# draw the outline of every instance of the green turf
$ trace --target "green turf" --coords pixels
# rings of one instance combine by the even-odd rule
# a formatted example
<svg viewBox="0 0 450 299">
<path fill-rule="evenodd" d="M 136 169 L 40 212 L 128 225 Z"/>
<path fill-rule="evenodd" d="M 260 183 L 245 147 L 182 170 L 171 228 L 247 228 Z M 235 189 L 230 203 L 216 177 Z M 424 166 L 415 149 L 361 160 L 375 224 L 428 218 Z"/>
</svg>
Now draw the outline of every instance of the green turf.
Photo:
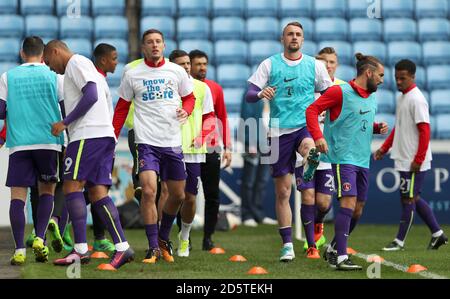
<svg viewBox="0 0 450 299">
<path fill-rule="evenodd" d="M 154 265 L 141 264 L 147 244 L 144 230 L 132 230 L 126 231 L 126 236 L 136 252 L 136 260 L 132 263 L 125 266 L 115 273 L 98 271 L 95 267 L 100 264 L 102 260 L 94 260 L 88 265 L 82 265 L 81 278 L 162 278 L 173 279 L 177 278 L 192 279 L 208 278 L 212 279 L 229 278 L 267 278 L 276 279 L 299 278 L 323 278 L 330 279 L 339 278 L 366 279 L 366 269 L 370 264 L 356 257 L 354 262 L 364 266 L 363 271 L 355 272 L 341 272 L 331 269 L 323 259 L 317 260 L 307 260 L 304 256 L 302 249 L 303 242 L 295 241 L 296 259 L 290 263 L 281 263 L 277 260 L 281 243 L 276 226 L 261 225 L 257 228 L 239 227 L 235 230 L 227 232 L 217 232 L 214 236 L 215 242 L 226 250 L 225 255 L 213 255 L 201 250 L 202 231 L 193 231 L 192 238 L 194 248 L 189 258 L 179 258 L 175 256 L 175 263 L 171 264 L 162 261 Z M 402 265 L 421 264 L 428 267 L 429 271 L 445 277 L 450 277 L 450 270 L 448 266 L 449 246 L 444 246 L 436 251 L 427 251 L 426 248 L 430 239 L 430 234 L 425 226 L 414 226 L 408 237 L 405 251 L 401 252 L 384 253 L 380 249 L 393 239 L 397 230 L 397 226 L 369 225 L 360 225 L 351 236 L 349 246 L 362 253 L 369 254 L 379 254 L 387 260 Z M 35 264 L 32 252 L 28 250 L 27 255 L 28 259 L 26 265 L 22 269 L 22 278 L 66 278 L 66 268 L 54 266 L 50 263 L 46 264 Z M 416 274 L 403 273 L 390 267 L 381 266 L 381 279 L 394 279 L 423 278 Z M 261 266 L 268 270 L 269 274 L 260 276 L 251 276 L 246 274 L 249 269 L 254 266 Z M 249 262 L 241 263 L 228 262 L 228 258 L 236 254 L 241 254 L 247 258 Z M 326 225 L 325 230 L 329 241 L 333 231 L 332 225 Z M 64 255 L 50 252 L 50 261 Z M 450 226 L 445 226 L 444 231 L 450 231 Z M 176 234 L 172 233 L 172 238 L 176 241 Z M 88 231 L 88 235 L 92 235 L 92 231 Z"/>
</svg>

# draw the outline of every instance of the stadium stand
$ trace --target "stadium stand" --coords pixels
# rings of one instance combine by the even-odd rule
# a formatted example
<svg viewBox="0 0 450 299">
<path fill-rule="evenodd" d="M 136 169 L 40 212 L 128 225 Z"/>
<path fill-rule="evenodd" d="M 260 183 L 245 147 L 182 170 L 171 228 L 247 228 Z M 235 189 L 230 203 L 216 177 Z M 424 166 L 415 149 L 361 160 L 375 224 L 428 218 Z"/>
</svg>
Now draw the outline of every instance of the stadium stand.
<svg viewBox="0 0 450 299">
<path fill-rule="evenodd" d="M 91 0 L 92 12 L 92 16 L 95 17 L 101 15 L 125 15 L 126 0 L 110 0 L 106 1 L 102 0 Z"/>
<path fill-rule="evenodd" d="M 25 27 L 24 20 L 22 16 L 11 14 L 7 14 L 3 15 L 0 15 L 0 24 L 3 24 L 0 28 L 0 37 L 14 37 L 19 38 L 23 36 L 23 34 Z"/>
<path fill-rule="evenodd" d="M 336 17 L 341 18 L 345 18 L 346 16 L 346 11 L 347 5 L 346 1 L 336 0 L 315 0 L 314 3 L 314 14 L 315 18 L 323 18 L 328 17 L 332 18 Z"/>
<path fill-rule="evenodd" d="M 174 19 L 170 17 L 166 16 L 149 16 L 141 19 L 140 24 L 140 36 L 148 29 L 152 28 L 156 28 L 162 32 L 163 32 L 166 39 L 174 39 L 176 34 L 175 27 L 176 27 Z"/>
<path fill-rule="evenodd" d="M 194 16 L 209 17 L 210 15 L 211 5 L 210 0 L 178 0 L 178 16 Z"/>
<path fill-rule="evenodd" d="M 290 17 L 294 17 L 298 18 L 309 17 L 313 15 L 313 0 L 280 0 L 279 9 L 279 15 L 281 18 Z"/>
<path fill-rule="evenodd" d="M 68 2 L 70 1 L 64 0 L 56 0 L 56 16 L 61 17 L 69 15 L 78 14 L 78 13 L 84 16 L 88 16 L 90 15 L 91 7 L 91 1 L 89 0 L 79 0 L 80 6 L 78 7 L 73 5 L 74 1 Z"/>
<path fill-rule="evenodd" d="M 18 0 L 2 0 L 0 3 L 0 13 L 3 14 L 16 14 L 18 11 Z"/>
<path fill-rule="evenodd" d="M 60 18 L 59 37 L 62 38 L 86 38 L 91 39 L 93 36 L 93 32 L 94 24 L 92 18 L 88 16 L 82 16 L 78 18 L 72 18 L 67 16 L 63 16 Z"/>
<path fill-rule="evenodd" d="M 244 17 L 245 15 L 245 1 L 243 0 L 212 0 L 212 16 L 215 17 Z"/>
<path fill-rule="evenodd" d="M 248 55 L 248 50 L 247 43 L 241 40 L 225 40 L 219 41 L 215 44 L 214 50 L 215 49 L 215 64 L 236 63 L 243 63 L 241 62 L 247 63 Z"/>
<path fill-rule="evenodd" d="M 226 39 L 232 39 L 230 40 L 237 39 L 244 40 L 245 38 L 246 23 L 244 19 L 237 17 L 217 17 L 212 20 L 212 31 L 211 40 L 216 41 Z"/>
<path fill-rule="evenodd" d="M 51 15 L 29 15 L 25 17 L 25 35 L 27 36 L 34 35 L 39 36 L 45 38 L 49 38 L 54 39 L 58 38 L 59 32 L 59 26 L 58 17 Z"/>
<path fill-rule="evenodd" d="M 54 14 L 54 3 L 53 1 L 43 0 L 20 0 L 20 11 L 21 15 L 30 15 L 35 14 L 50 15 Z"/>
<path fill-rule="evenodd" d="M 177 1 L 175 0 L 142 0 L 141 7 L 141 16 L 164 16 L 175 17 L 177 12 L 177 4 L 176 6 Z"/>
<path fill-rule="evenodd" d="M 260 0 L 256 1 L 245 1 L 246 3 L 246 14 L 247 18 L 258 17 L 278 17 L 278 10 L 279 6 L 277 0 Z"/>
</svg>

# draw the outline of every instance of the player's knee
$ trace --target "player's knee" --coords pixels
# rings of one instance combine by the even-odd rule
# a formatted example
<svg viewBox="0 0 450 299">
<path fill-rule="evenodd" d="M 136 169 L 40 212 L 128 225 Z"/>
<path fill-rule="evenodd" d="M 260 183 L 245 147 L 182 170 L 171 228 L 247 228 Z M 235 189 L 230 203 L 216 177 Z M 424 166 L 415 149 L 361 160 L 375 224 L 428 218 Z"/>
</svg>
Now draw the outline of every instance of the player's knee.
<svg viewBox="0 0 450 299">
<path fill-rule="evenodd" d="M 280 188 L 277 193 L 277 200 L 284 200 L 289 199 L 291 192 L 290 186 L 289 188 Z"/>
<path fill-rule="evenodd" d="M 142 191 L 142 200 L 149 202 L 155 202 L 156 200 L 156 196 L 157 192 L 156 188 L 153 188 L 149 186 L 143 186 Z"/>
<path fill-rule="evenodd" d="M 310 205 L 314 205 L 315 203 L 315 196 L 314 191 L 313 189 L 309 189 L 302 192 L 302 204 Z"/>
</svg>

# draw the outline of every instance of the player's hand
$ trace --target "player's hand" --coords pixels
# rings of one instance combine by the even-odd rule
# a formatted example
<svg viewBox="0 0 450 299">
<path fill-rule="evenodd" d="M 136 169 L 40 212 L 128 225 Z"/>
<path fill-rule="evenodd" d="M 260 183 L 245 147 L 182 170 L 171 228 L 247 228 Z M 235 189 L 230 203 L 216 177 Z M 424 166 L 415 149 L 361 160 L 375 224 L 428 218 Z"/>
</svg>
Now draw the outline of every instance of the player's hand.
<svg viewBox="0 0 450 299">
<path fill-rule="evenodd" d="M 189 116 L 187 112 L 183 109 L 181 108 L 177 108 L 176 112 L 177 114 L 177 120 L 182 124 L 186 123 L 187 119 Z"/>
<path fill-rule="evenodd" d="M 272 100 L 274 98 L 276 91 L 276 87 L 270 87 L 270 86 L 265 88 L 261 91 L 260 96 L 262 98 L 264 98 L 268 100 Z"/>
<path fill-rule="evenodd" d="M 203 145 L 202 141 L 202 137 L 200 136 L 195 138 L 194 138 L 192 142 L 191 147 L 192 147 L 196 149 L 200 149 Z"/>
<path fill-rule="evenodd" d="M 388 133 L 389 129 L 389 127 L 387 123 L 386 122 L 382 122 L 380 123 L 379 124 L 380 134 L 385 135 Z"/>
<path fill-rule="evenodd" d="M 384 156 L 385 152 L 381 147 L 380 149 L 379 149 L 375 152 L 373 156 L 374 156 L 374 160 L 382 160 Z"/>
<path fill-rule="evenodd" d="M 231 152 L 229 150 L 225 149 L 225 150 L 222 157 L 223 168 L 226 168 L 230 166 L 231 165 L 232 157 Z"/>
<path fill-rule="evenodd" d="M 322 153 L 327 153 L 328 151 L 328 146 L 326 140 L 323 138 L 321 138 L 316 141 L 315 140 L 315 145 L 318 151 Z"/>
<path fill-rule="evenodd" d="M 421 166 L 422 165 L 414 161 L 411 163 L 411 167 L 410 171 L 416 173 L 420 172 Z"/>
<path fill-rule="evenodd" d="M 0 143 L 0 149 L 4 146 L 2 145 L 4 144 Z"/>
<path fill-rule="evenodd" d="M 56 136 L 56 137 L 60 136 L 60 134 L 68 127 L 62 122 L 64 121 L 60 121 L 60 122 L 55 123 L 52 125 L 52 129 L 51 131 L 52 135 Z"/>
</svg>

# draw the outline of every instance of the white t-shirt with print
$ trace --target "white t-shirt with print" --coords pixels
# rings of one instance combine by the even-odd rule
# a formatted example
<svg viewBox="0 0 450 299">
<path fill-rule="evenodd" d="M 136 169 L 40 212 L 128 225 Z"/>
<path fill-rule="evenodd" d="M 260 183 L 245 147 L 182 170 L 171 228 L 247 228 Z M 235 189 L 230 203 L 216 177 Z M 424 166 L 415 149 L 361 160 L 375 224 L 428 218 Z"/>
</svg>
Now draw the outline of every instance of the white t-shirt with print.
<svg viewBox="0 0 450 299">
<path fill-rule="evenodd" d="M 135 140 L 136 144 L 144 144 L 161 147 L 177 147 L 181 146 L 181 127 L 176 115 L 176 111 L 180 106 L 181 98 L 187 96 L 193 92 L 193 84 L 185 70 L 181 66 L 167 61 L 161 67 L 150 67 L 144 61 L 136 67 L 125 72 L 118 91 L 119 96 L 124 100 L 129 101 L 133 100 L 135 105 L 134 122 Z"/>
<path fill-rule="evenodd" d="M 96 84 L 98 95 L 98 101 L 88 110 L 86 114 L 73 122 L 68 126 L 69 138 L 69 143 L 78 140 L 107 137 L 111 137 L 115 138 L 114 129 L 112 125 L 113 112 L 112 99 L 109 88 L 105 79 L 97 70 L 91 60 L 83 56 L 75 54 L 69 61 L 66 67 L 64 79 L 64 104 L 67 116 L 75 109 L 83 95 L 82 90 L 88 82 L 92 82 Z"/>
</svg>

